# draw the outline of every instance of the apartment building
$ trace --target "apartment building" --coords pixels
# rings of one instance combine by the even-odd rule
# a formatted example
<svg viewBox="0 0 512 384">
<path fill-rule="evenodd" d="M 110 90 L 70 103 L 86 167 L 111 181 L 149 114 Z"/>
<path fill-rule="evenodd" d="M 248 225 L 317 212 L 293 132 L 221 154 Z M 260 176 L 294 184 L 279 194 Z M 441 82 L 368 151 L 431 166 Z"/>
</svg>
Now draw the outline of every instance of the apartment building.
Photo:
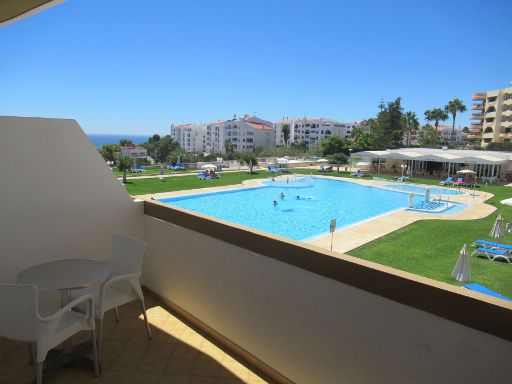
<svg viewBox="0 0 512 384">
<path fill-rule="evenodd" d="M 483 93 L 476 93 L 472 95 L 473 104 L 471 108 L 472 112 L 471 118 L 473 121 L 470 127 L 470 132 L 468 136 L 470 145 L 480 145 L 484 147 L 493 142 L 511 142 L 512 136 L 512 85 L 511 87 L 494 90 Z"/>
<path fill-rule="evenodd" d="M 295 118 L 293 119 L 285 118 L 273 124 L 276 136 L 276 145 L 284 145 L 285 143 L 283 131 L 283 127 L 287 125 L 290 131 L 288 143 L 299 143 L 304 142 L 309 146 L 310 144 L 332 135 L 339 135 L 343 137 L 349 137 L 353 129 L 359 126 L 359 123 L 355 122 L 341 122 L 326 118 Z"/>
<path fill-rule="evenodd" d="M 205 150 L 206 144 L 206 137 L 207 129 L 206 125 L 202 124 L 192 124 L 176 125 L 172 124 L 171 127 L 171 136 L 174 140 L 178 141 L 182 149 L 188 152 L 197 153 Z"/>
</svg>

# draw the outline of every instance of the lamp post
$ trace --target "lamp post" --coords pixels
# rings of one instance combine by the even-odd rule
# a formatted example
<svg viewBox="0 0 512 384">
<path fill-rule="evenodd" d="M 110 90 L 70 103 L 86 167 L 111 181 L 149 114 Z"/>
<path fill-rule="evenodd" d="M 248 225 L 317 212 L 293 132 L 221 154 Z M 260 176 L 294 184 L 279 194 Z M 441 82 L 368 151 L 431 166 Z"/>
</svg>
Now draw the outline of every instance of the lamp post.
<svg viewBox="0 0 512 384">
<path fill-rule="evenodd" d="M 349 157 L 350 167 L 350 171 L 351 173 L 352 163 L 351 154 L 353 150 L 352 148 L 347 149 L 349 150 Z"/>
</svg>

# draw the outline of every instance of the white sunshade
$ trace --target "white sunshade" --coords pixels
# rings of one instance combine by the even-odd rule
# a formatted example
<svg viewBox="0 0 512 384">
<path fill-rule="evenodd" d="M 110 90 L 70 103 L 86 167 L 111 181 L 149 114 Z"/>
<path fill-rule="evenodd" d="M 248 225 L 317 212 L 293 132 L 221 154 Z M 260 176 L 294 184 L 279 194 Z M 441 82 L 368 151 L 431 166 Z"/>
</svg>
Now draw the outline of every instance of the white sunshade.
<svg viewBox="0 0 512 384">
<path fill-rule="evenodd" d="M 359 162 L 355 163 L 355 166 L 367 166 L 371 165 L 367 162 Z"/>
<path fill-rule="evenodd" d="M 327 159 L 323 158 L 319 159 L 318 158 L 317 162 L 321 162 L 326 163 L 324 162 L 329 162 Z"/>
<path fill-rule="evenodd" d="M 490 233 L 490 237 L 498 239 L 503 237 L 504 233 L 504 220 L 500 213 L 500 215 L 497 218 Z"/>
<path fill-rule="evenodd" d="M 464 244 L 463 248 L 461 249 L 460 254 L 454 269 L 452 273 L 452 277 L 453 277 L 458 281 L 462 283 L 468 280 L 471 280 L 471 276 L 469 262 L 469 258 L 468 253 L 467 244 Z"/>
<path fill-rule="evenodd" d="M 464 170 L 460 170 L 456 173 L 467 174 L 473 174 L 477 173 L 471 170 L 465 169 Z"/>
<path fill-rule="evenodd" d="M 217 169 L 217 166 L 213 164 L 206 164 L 200 167 L 203 169 Z"/>
<path fill-rule="evenodd" d="M 276 162 L 279 163 L 288 163 L 289 161 L 288 159 L 284 158 L 280 158 L 276 159 Z"/>
</svg>

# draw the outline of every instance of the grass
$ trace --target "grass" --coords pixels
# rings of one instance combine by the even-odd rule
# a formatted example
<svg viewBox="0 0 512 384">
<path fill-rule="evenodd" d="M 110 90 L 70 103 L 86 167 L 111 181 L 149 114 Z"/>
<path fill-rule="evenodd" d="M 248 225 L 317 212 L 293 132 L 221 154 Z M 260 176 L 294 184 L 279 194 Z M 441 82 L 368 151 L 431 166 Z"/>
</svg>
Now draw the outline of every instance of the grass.
<svg viewBox="0 0 512 384">
<path fill-rule="evenodd" d="M 410 225 L 349 252 L 350 255 L 447 283 L 458 285 L 458 283 L 450 276 L 464 242 L 470 245 L 475 239 L 489 239 L 489 233 L 496 218 L 500 212 L 506 219 L 512 219 L 512 207 L 500 204 L 501 200 L 512 197 L 512 187 L 490 185 L 478 188 L 478 193 L 490 192 L 496 196 L 486 203 L 497 206 L 498 211 L 483 219 L 463 221 L 427 220 L 414 223 Z M 125 187 L 131 195 L 146 194 L 238 184 L 244 180 L 271 177 L 267 171 L 258 171 L 251 175 L 243 171 L 239 173 L 223 173 L 220 179 L 212 180 L 199 180 L 196 175 L 167 178 L 163 182 L 158 179 L 130 179 Z M 485 258 L 471 257 L 471 270 L 473 281 L 484 285 L 508 297 L 512 297 L 512 266 L 504 262 L 492 262 Z M 294 169 L 293 173 L 351 177 L 349 172 L 324 173 L 309 169 Z M 437 185 L 439 180 L 414 178 L 412 182 Z M 512 236 L 507 232 L 500 242 L 512 244 Z M 388 175 L 377 175 L 384 178 L 393 178 Z"/>
<path fill-rule="evenodd" d="M 160 174 L 160 169 L 158 168 L 144 168 L 145 172 L 135 173 L 127 172 L 127 177 L 134 177 L 150 175 L 156 175 Z M 164 174 L 166 175 L 180 173 L 190 173 L 195 171 L 195 170 L 173 171 L 169 170 L 168 168 L 164 166 Z M 118 177 L 122 177 L 123 172 L 116 169 L 114 169 L 113 173 Z"/>
</svg>

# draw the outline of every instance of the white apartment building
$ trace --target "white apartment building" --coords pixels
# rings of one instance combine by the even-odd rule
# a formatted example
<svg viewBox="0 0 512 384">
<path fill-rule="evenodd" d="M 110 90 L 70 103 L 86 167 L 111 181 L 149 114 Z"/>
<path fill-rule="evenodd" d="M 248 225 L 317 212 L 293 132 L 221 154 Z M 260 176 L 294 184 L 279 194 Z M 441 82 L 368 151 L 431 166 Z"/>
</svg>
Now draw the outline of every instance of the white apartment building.
<svg viewBox="0 0 512 384">
<path fill-rule="evenodd" d="M 245 115 L 243 118 L 235 118 L 231 120 L 214 122 L 206 125 L 206 133 L 205 150 L 211 152 L 222 153 L 226 153 L 225 141 L 229 139 L 235 152 L 251 152 L 260 147 L 275 147 L 275 136 L 273 127 L 271 122 L 252 116 Z"/>
<path fill-rule="evenodd" d="M 326 118 L 308 118 L 304 117 L 291 119 L 285 118 L 273 124 L 276 136 L 276 145 L 285 145 L 284 136 L 282 130 L 283 126 L 288 125 L 290 130 L 290 135 L 288 140 L 288 144 L 305 142 L 308 146 L 313 143 L 331 135 L 338 135 L 345 138 L 350 136 L 353 129 L 360 126 L 358 122 L 341 122 Z"/>
<path fill-rule="evenodd" d="M 127 156 L 131 158 L 143 160 L 148 160 L 150 159 L 145 148 L 137 146 L 130 144 L 126 144 L 128 145 L 122 146 L 120 147 L 121 155 L 123 156 Z"/>
<path fill-rule="evenodd" d="M 438 128 L 440 139 L 442 143 L 451 143 L 452 137 L 452 126 L 446 125 L 439 125 Z M 460 126 L 455 128 L 455 145 L 462 145 L 467 143 L 467 134 L 463 132 Z"/>
<path fill-rule="evenodd" d="M 206 145 L 206 137 L 207 129 L 206 125 L 202 124 L 192 124 L 176 125 L 172 124 L 171 127 L 171 137 L 175 140 L 180 144 L 181 148 L 187 152 L 195 153 L 205 151 Z"/>
<path fill-rule="evenodd" d="M 474 102 L 471 108 L 473 112 L 470 119 L 475 120 L 470 126 L 470 133 L 468 137 L 470 144 L 485 146 L 492 142 L 512 142 L 512 85 L 511 87 L 494 90 L 483 93 L 476 93 L 471 97 Z"/>
</svg>

